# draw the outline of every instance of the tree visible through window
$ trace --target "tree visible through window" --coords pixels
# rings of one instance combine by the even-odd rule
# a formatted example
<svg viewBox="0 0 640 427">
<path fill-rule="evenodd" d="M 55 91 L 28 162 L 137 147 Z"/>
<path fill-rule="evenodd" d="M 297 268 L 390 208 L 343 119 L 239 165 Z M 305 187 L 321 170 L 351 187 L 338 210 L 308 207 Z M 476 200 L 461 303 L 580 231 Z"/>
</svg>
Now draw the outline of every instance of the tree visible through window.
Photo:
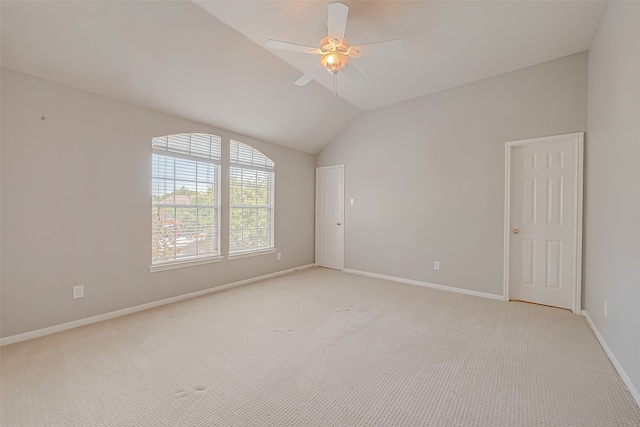
<svg viewBox="0 0 640 427">
<path fill-rule="evenodd" d="M 152 177 L 152 264 L 158 264 L 219 255 L 219 181 L 221 150 L 221 141 L 219 136 L 204 134 L 179 134 L 153 138 Z"/>
<path fill-rule="evenodd" d="M 231 140 L 230 145 L 230 186 L 229 229 L 229 254 L 235 254 L 274 248 L 274 192 L 275 166 L 273 161 L 259 151 L 239 141 Z"/>
</svg>

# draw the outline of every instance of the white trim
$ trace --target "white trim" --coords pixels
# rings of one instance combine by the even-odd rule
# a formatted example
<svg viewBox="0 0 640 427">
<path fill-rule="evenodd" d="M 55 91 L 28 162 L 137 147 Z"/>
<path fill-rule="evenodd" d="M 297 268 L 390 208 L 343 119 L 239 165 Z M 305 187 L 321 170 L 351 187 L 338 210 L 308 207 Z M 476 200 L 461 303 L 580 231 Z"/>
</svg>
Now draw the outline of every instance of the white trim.
<svg viewBox="0 0 640 427">
<path fill-rule="evenodd" d="M 511 148 L 508 142 L 505 149 L 505 175 L 504 218 L 503 256 L 503 301 L 509 301 L 509 262 L 510 240 L 510 207 L 511 203 L 510 198 L 510 176 L 511 172 L 510 168 L 511 164 Z"/>
<path fill-rule="evenodd" d="M 243 252 L 231 254 L 228 255 L 228 260 L 232 260 L 250 257 L 276 253 L 277 249 L 275 248 L 270 248 L 268 249 L 261 250 L 255 251 Z"/>
<path fill-rule="evenodd" d="M 574 313 L 579 315 L 582 311 L 582 255 L 583 245 L 582 241 L 583 233 L 583 187 L 584 173 L 583 169 L 584 165 L 584 132 L 576 134 L 578 138 L 576 158 L 578 163 L 576 169 L 577 194 L 574 194 L 575 217 L 576 221 L 574 226 L 575 246 L 575 260 L 576 268 L 575 272 L 576 288 L 574 295 Z"/>
<path fill-rule="evenodd" d="M 301 266 L 239 281 L 207 289 L 165 299 L 119 310 L 73 321 L 8 337 L 0 338 L 0 347 L 6 345 L 28 340 L 87 325 L 122 316 L 176 302 L 201 296 L 227 289 L 271 278 L 291 273 L 315 266 L 315 264 L 309 264 Z"/>
<path fill-rule="evenodd" d="M 156 272 L 181 268 L 193 266 L 219 262 L 223 260 L 225 256 L 214 256 L 212 257 L 200 258 L 196 259 L 170 262 L 149 266 L 149 272 Z"/>
<path fill-rule="evenodd" d="M 509 246 L 511 229 L 510 224 L 510 192 L 511 160 L 512 148 L 516 147 L 554 142 L 558 140 L 565 140 L 569 138 L 575 138 L 575 152 L 576 166 L 575 170 L 576 190 L 574 194 L 574 216 L 575 220 L 573 237 L 574 253 L 574 283 L 575 287 L 572 299 L 573 313 L 581 314 L 582 286 L 582 227 L 583 205 L 583 180 L 584 132 L 575 133 L 528 139 L 512 141 L 505 143 L 505 184 L 504 227 L 503 278 L 503 300 L 509 301 Z"/>
<path fill-rule="evenodd" d="M 343 269 L 342 272 L 382 279 L 430 288 L 451 292 L 473 296 L 497 300 L 501 300 L 503 299 L 501 295 L 487 293 L 460 288 L 414 280 L 374 273 L 373 273 L 350 269 Z"/>
<path fill-rule="evenodd" d="M 640 407 L 640 392 L 636 388 L 622 367 L 593 322 L 588 313 L 584 310 L 580 313 L 585 317 L 589 325 L 596 337 L 602 347 L 616 370 L 627 387 L 632 396 L 638 405 Z"/>
</svg>

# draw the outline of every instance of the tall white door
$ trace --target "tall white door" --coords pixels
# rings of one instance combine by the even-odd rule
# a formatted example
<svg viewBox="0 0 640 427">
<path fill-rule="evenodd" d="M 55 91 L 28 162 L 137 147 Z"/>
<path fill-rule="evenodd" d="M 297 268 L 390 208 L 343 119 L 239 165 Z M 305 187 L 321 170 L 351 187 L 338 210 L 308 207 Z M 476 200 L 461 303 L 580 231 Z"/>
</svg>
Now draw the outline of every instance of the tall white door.
<svg viewBox="0 0 640 427">
<path fill-rule="evenodd" d="M 583 133 L 510 142 L 507 147 L 510 164 L 507 229 L 508 237 L 508 299 L 532 302 L 579 311 L 580 297 L 582 186 L 582 155 Z"/>
<path fill-rule="evenodd" d="M 322 167 L 316 168 L 316 252 L 315 259 L 318 266 L 326 267 L 341 270 L 343 269 L 344 229 L 344 165 Z"/>
</svg>

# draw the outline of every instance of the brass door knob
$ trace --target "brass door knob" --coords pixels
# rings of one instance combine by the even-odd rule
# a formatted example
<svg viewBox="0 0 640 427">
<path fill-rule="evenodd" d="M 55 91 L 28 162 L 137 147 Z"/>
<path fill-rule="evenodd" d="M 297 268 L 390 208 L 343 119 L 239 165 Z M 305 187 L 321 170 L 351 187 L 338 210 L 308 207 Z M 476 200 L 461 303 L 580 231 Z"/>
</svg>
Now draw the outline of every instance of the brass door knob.
<svg viewBox="0 0 640 427">
<path fill-rule="evenodd" d="M 513 233 L 515 234 L 519 234 L 520 232 L 521 231 L 517 228 L 515 228 L 514 230 L 513 228 Z"/>
</svg>

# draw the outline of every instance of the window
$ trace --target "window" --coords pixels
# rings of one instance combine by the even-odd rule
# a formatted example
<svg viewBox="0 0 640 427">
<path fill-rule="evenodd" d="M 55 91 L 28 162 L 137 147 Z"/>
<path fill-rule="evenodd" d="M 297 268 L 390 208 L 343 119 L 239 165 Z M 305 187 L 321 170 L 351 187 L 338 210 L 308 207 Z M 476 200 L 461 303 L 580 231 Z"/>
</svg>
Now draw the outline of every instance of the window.
<svg viewBox="0 0 640 427">
<path fill-rule="evenodd" d="M 275 166 L 273 161 L 259 151 L 241 142 L 230 140 L 230 170 L 229 243 L 229 255 L 238 254 L 274 248 L 274 192 Z"/>
<path fill-rule="evenodd" d="M 219 184 L 221 152 L 221 140 L 219 136 L 196 133 L 171 135 L 153 138 L 152 175 L 152 265 L 209 259 L 220 255 L 219 244 Z"/>
</svg>

